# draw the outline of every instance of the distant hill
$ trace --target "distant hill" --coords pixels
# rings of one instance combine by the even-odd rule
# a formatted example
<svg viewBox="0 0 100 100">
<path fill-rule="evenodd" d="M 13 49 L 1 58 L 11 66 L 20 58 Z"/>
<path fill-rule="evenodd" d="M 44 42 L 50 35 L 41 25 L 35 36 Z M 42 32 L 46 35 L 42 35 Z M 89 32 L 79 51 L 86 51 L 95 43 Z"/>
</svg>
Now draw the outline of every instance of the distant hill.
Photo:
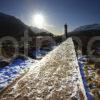
<svg viewBox="0 0 100 100">
<path fill-rule="evenodd" d="M 12 36 L 17 38 L 18 39 L 22 36 L 24 35 L 25 30 L 28 30 L 29 36 L 33 36 L 42 35 L 44 33 L 48 35 L 50 35 L 48 31 L 41 30 L 37 28 L 32 27 L 28 27 L 30 26 L 24 24 L 22 21 L 15 17 L 10 15 L 5 14 L 0 12 L 0 38 L 4 36 Z M 40 34 L 37 34 L 38 33 Z"/>
<path fill-rule="evenodd" d="M 100 30 L 100 24 L 90 24 L 92 25 L 87 25 L 81 26 L 75 29 L 74 31 L 78 31 L 76 32 L 80 31 L 84 31 L 88 30 L 86 31 L 91 30 Z"/>
<path fill-rule="evenodd" d="M 68 33 L 68 36 L 78 36 L 76 35 L 81 36 L 100 36 L 100 24 L 90 24 L 92 25 L 87 25 L 81 26 L 77 28 L 71 32 Z"/>
<path fill-rule="evenodd" d="M 51 32 L 48 32 L 48 31 L 44 29 L 40 29 L 36 27 L 32 26 L 30 26 L 30 29 L 34 32 L 38 34 L 39 33 L 43 33 L 44 32 L 48 34 Z"/>
<path fill-rule="evenodd" d="M 17 38 L 20 36 L 23 36 L 23 34 L 25 30 L 26 28 L 27 30 L 27 26 L 22 22 L 18 19 L 13 16 L 8 15 L 1 13 L 0 14 L 0 37 L 7 36 L 13 36 Z"/>
</svg>

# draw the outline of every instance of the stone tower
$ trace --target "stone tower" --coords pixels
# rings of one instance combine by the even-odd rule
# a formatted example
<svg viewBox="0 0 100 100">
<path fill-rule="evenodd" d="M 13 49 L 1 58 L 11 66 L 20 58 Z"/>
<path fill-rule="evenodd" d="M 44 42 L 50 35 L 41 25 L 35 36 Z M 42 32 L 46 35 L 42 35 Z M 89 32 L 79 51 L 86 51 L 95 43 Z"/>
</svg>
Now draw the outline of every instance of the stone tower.
<svg viewBox="0 0 100 100">
<path fill-rule="evenodd" d="M 68 36 L 67 32 L 68 30 L 67 29 L 68 27 L 66 23 L 64 26 L 65 31 L 64 29 L 65 33 L 65 37 L 67 38 Z"/>
</svg>

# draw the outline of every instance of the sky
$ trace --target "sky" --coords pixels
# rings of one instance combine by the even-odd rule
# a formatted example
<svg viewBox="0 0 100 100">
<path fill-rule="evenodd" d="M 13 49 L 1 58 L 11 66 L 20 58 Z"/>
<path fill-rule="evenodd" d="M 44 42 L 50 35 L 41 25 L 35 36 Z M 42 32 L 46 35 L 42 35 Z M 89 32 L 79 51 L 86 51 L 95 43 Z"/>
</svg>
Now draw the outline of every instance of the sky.
<svg viewBox="0 0 100 100">
<path fill-rule="evenodd" d="M 64 29 L 64 24 L 68 23 L 68 31 L 71 31 L 80 26 L 89 24 L 100 23 L 100 0 L 0 0 L 0 12 L 6 13 L 7 14 L 12 15 L 18 18 L 24 22 L 26 24 L 30 26 L 34 26 L 32 22 L 32 19 L 34 15 L 39 14 L 41 13 L 44 17 L 45 22 L 46 24 L 45 29 L 57 35 L 62 34 Z"/>
</svg>

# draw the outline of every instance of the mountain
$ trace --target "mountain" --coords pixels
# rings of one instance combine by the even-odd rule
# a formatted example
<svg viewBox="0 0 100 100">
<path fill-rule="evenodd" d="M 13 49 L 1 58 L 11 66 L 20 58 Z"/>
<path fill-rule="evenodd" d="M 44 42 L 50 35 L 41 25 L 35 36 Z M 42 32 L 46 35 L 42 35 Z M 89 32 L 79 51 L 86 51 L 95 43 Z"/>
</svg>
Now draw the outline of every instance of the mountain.
<svg viewBox="0 0 100 100">
<path fill-rule="evenodd" d="M 35 27 L 29 27 L 29 26 L 24 24 L 22 21 L 15 17 L 10 15 L 5 14 L 0 12 L 0 38 L 6 36 L 12 36 L 19 40 L 20 38 L 20 37 L 24 36 L 24 33 L 27 29 L 28 31 L 29 36 L 32 36 L 30 37 L 40 35 L 44 33 L 48 35 L 49 35 L 50 32 L 47 31 L 43 29 L 39 29 Z M 38 33 L 40 34 L 37 34 Z"/>
<path fill-rule="evenodd" d="M 0 37 L 7 36 L 13 36 L 17 38 L 20 36 L 22 36 L 25 30 L 26 28 L 27 30 L 27 26 L 22 22 L 18 19 L 13 16 L 8 15 L 6 14 L 0 13 Z"/>
<path fill-rule="evenodd" d="M 49 32 L 48 31 L 44 29 L 40 29 L 36 27 L 30 26 L 32 27 L 30 27 L 32 31 L 36 33 L 40 33 L 44 32 L 51 33 Z"/>
<path fill-rule="evenodd" d="M 91 30 L 100 30 L 100 24 L 90 24 L 92 25 L 87 25 L 81 26 L 75 29 L 74 31 L 78 31 L 76 32 L 80 31 L 84 31 L 88 30 L 86 31 Z"/>
<path fill-rule="evenodd" d="M 90 24 L 92 25 L 87 25 L 81 26 L 77 28 L 71 32 L 68 33 L 68 36 L 78 36 L 76 35 L 81 36 L 100 36 L 100 24 Z"/>
<path fill-rule="evenodd" d="M 48 31 L 44 29 L 42 29 L 32 26 L 30 26 L 30 28 L 35 34 L 36 32 L 36 36 L 53 36 L 53 34 Z"/>
</svg>

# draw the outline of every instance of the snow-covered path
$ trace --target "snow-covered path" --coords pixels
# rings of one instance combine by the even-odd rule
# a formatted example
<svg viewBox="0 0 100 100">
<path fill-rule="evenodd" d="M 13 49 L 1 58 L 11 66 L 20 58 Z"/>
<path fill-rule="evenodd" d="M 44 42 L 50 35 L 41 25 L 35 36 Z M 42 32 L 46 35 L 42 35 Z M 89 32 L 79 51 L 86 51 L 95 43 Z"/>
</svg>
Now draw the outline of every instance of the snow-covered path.
<svg viewBox="0 0 100 100">
<path fill-rule="evenodd" d="M 30 68 L 29 72 L 22 78 L 19 80 L 14 84 L 4 91 L 0 97 L 1 100 L 76 100 L 71 98 L 76 98 L 79 100 L 84 100 L 86 99 L 82 82 L 80 74 L 76 56 L 73 43 L 71 38 L 69 38 L 63 43 L 55 49 L 52 51 L 46 56 L 38 63 L 36 65 L 32 65 Z"/>
</svg>

